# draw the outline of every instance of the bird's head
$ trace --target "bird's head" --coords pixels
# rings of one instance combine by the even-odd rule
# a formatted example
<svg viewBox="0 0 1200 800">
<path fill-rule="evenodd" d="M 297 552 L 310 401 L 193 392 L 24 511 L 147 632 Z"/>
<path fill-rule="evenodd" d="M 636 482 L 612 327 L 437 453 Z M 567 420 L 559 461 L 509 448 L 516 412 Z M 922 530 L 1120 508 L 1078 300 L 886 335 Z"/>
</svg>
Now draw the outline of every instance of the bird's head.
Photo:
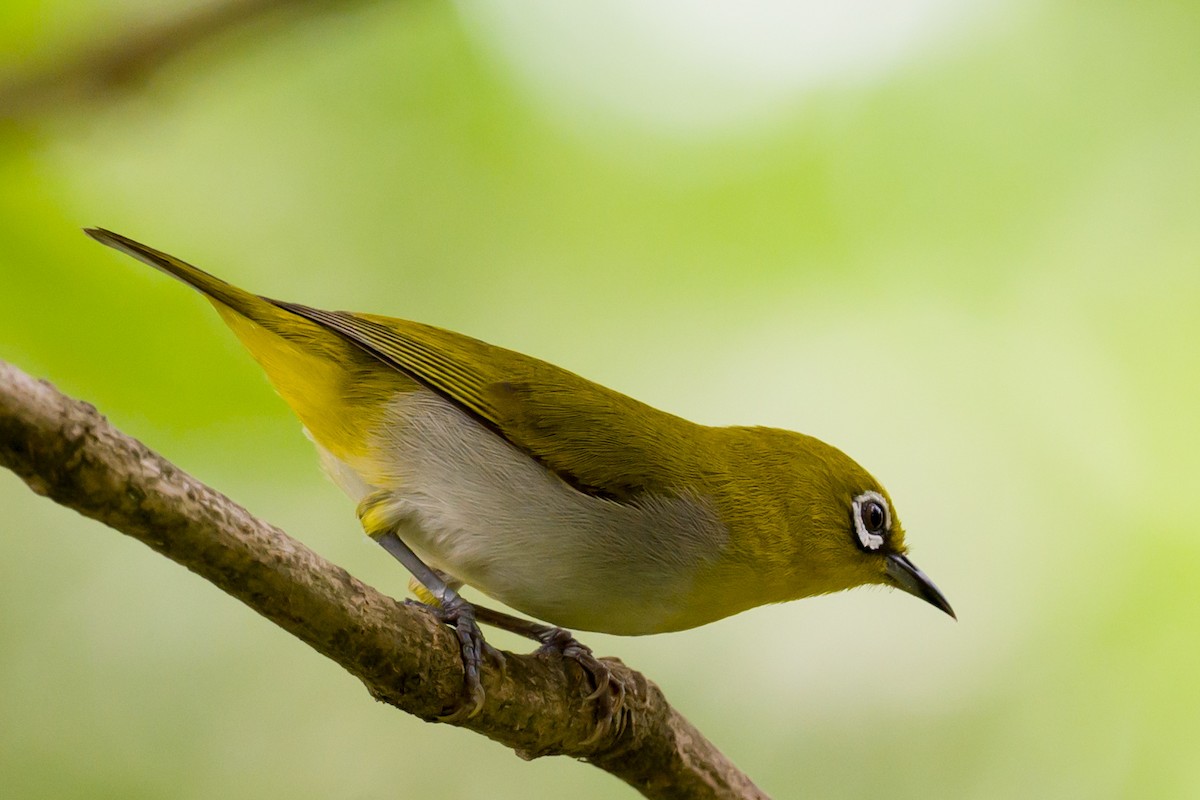
<svg viewBox="0 0 1200 800">
<path fill-rule="evenodd" d="M 786 452 L 785 461 L 777 464 L 775 490 L 787 500 L 786 525 L 797 588 L 804 594 L 838 591 L 866 584 L 879 584 L 897 588 L 924 600 L 955 618 L 954 611 L 938 587 L 908 557 L 904 531 L 888 493 L 871 474 L 840 450 L 812 437 L 786 432 L 788 442 L 776 441 L 777 452 Z"/>
</svg>

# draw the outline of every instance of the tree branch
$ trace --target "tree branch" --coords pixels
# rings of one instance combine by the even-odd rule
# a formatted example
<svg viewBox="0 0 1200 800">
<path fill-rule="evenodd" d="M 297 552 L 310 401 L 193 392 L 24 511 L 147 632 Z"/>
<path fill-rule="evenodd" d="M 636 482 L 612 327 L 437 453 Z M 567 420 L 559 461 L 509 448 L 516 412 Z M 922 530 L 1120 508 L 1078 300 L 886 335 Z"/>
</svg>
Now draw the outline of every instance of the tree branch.
<svg viewBox="0 0 1200 800">
<path fill-rule="evenodd" d="M 90 405 L 64 396 L 47 384 L 0 360 L 0 464 L 14 471 L 36 492 L 133 537 L 216 585 L 361 679 L 373 697 L 430 722 L 456 705 L 464 677 L 456 637 L 428 614 L 387 597 L 185 473 L 137 441 L 116 430 Z M 577 664 L 554 655 L 508 655 L 505 671 L 485 664 L 486 701 L 479 715 L 460 724 L 509 747 L 525 758 L 559 754 L 585 760 L 623 779 L 649 798 L 766 798 L 764 794 L 666 701 L 659 688 L 643 676 L 613 660 L 614 675 L 626 685 L 627 725 L 596 742 L 587 743 L 595 731 L 587 678 Z"/>
<path fill-rule="evenodd" d="M 0 79 L 0 119 L 14 119 L 52 110 L 73 109 L 81 102 L 107 100 L 113 95 L 139 86 L 166 64 L 221 36 L 273 17 L 295 16 L 340 10 L 366 0 L 219 0 L 192 7 L 177 15 L 155 23 L 132 25 L 100 38 L 84 50 L 23 74 Z"/>
</svg>

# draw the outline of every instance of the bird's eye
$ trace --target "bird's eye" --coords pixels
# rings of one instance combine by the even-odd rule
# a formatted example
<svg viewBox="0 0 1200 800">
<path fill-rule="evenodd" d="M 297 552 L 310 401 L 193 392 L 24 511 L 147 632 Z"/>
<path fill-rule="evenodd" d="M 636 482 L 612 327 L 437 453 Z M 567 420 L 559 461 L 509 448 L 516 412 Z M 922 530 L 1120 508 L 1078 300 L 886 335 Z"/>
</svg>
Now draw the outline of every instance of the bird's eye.
<svg viewBox="0 0 1200 800">
<path fill-rule="evenodd" d="M 885 513 L 881 505 L 877 501 L 869 500 L 862 504 L 860 510 L 860 516 L 867 531 L 871 533 L 882 533 L 886 522 Z"/>
<path fill-rule="evenodd" d="M 867 550 L 877 550 L 883 546 L 885 536 L 890 529 L 890 514 L 887 503 L 882 495 L 874 491 L 866 491 L 854 499 L 852 506 L 854 528 L 860 545 Z"/>
</svg>

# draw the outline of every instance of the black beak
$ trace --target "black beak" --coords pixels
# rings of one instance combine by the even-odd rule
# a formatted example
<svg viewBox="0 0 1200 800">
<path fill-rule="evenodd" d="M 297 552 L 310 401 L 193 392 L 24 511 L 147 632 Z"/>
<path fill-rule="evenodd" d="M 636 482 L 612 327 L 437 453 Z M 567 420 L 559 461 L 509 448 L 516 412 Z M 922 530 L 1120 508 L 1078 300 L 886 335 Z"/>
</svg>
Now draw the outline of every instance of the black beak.
<svg viewBox="0 0 1200 800">
<path fill-rule="evenodd" d="M 896 586 L 911 594 L 928 602 L 957 620 L 955 613 L 942 593 L 930 579 L 904 555 L 892 553 L 887 556 L 887 572 Z"/>
</svg>

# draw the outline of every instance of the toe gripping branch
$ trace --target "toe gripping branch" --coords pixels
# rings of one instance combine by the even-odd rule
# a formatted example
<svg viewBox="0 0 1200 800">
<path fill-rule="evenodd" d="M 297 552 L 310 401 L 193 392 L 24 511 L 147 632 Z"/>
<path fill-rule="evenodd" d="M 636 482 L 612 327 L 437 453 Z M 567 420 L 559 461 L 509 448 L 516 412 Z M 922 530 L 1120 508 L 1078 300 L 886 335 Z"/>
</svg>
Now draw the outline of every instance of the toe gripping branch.
<svg viewBox="0 0 1200 800">
<path fill-rule="evenodd" d="M 565 629 L 529 621 L 467 602 L 434 570 L 423 563 L 393 531 L 375 537 L 381 546 L 402 563 L 435 600 L 436 604 L 406 601 L 428 610 L 441 622 L 454 629 L 459 642 L 464 669 L 464 701 L 460 707 L 439 719 L 448 722 L 460 722 L 479 713 L 485 699 L 480 675 L 484 654 L 494 659 L 503 667 L 504 656 L 485 641 L 478 623 L 482 622 L 540 642 L 538 653 L 553 654 L 579 664 L 593 688 L 588 700 L 596 704 L 597 725 L 595 732 L 585 743 L 595 743 L 610 733 L 622 731 L 628 715 L 623 710 L 626 688 L 615 676 L 609 666 Z"/>
<path fill-rule="evenodd" d="M 486 642 L 476 620 L 476 612 L 473 606 L 451 590 L 453 596 L 437 605 L 430 605 L 411 600 L 406 603 L 427 609 L 441 622 L 453 629 L 458 640 L 464 669 L 464 690 L 462 702 L 457 709 L 437 718 L 441 721 L 455 723 L 474 717 L 482 708 L 485 698 L 485 694 L 481 680 L 482 658 L 486 652 L 503 667 L 504 656 Z"/>
<path fill-rule="evenodd" d="M 626 688 L 604 660 L 597 658 L 591 649 L 577 640 L 569 630 L 530 621 L 477 605 L 475 611 L 479 621 L 539 642 L 538 653 L 551 655 L 573 661 L 581 667 L 593 690 L 586 699 L 595 704 L 596 730 L 583 744 L 592 744 L 611 734 L 620 734 L 628 720 L 628 711 L 625 707 Z"/>
<path fill-rule="evenodd" d="M 433 570 L 429 567 L 392 531 L 375 538 L 379 544 L 405 566 L 409 571 L 429 592 L 437 604 L 429 604 L 409 600 L 408 604 L 422 607 L 430 612 L 441 622 L 454 630 L 460 647 L 464 671 L 464 701 L 458 708 L 439 719 L 449 722 L 459 722 L 475 716 L 481 710 L 485 695 L 481 680 L 482 659 L 486 651 L 503 664 L 503 655 L 486 643 L 476 620 L 476 609 L 466 601 Z"/>
</svg>

